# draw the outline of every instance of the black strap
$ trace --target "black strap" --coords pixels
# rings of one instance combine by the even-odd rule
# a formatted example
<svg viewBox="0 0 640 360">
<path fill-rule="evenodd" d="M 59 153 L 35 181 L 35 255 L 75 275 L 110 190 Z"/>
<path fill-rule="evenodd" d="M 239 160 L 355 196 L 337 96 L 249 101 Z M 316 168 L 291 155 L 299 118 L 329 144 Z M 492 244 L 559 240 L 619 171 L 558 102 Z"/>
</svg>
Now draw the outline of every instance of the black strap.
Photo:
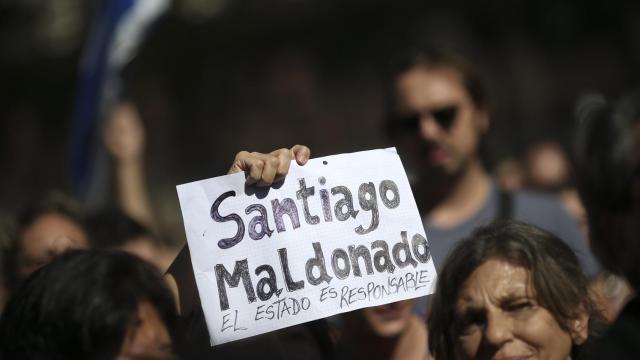
<svg viewBox="0 0 640 360">
<path fill-rule="evenodd" d="M 496 219 L 506 220 L 512 218 L 513 203 L 513 197 L 511 192 L 500 190 L 499 193 L 499 206 L 498 213 Z"/>
</svg>

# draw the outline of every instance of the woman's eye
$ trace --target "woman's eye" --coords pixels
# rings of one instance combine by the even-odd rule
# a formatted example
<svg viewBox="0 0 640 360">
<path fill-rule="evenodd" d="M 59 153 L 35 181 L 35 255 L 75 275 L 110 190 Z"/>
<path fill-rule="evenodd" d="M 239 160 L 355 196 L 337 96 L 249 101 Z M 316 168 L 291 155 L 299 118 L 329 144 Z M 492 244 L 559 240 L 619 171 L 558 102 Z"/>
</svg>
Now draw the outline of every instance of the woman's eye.
<svg viewBox="0 0 640 360">
<path fill-rule="evenodd" d="M 460 324 L 457 328 L 457 332 L 459 336 L 465 336 L 469 335 L 473 333 L 477 327 L 477 325 L 469 323 L 465 324 Z"/>
<path fill-rule="evenodd" d="M 484 317 L 479 315 L 468 315 L 461 319 L 457 322 L 456 327 L 458 332 L 461 336 L 468 335 L 474 332 L 478 328 L 482 326 L 484 322 Z"/>
<path fill-rule="evenodd" d="M 530 308 L 533 306 L 532 302 L 528 301 L 520 301 L 522 302 L 517 302 L 511 303 L 506 305 L 505 310 L 511 312 L 525 310 Z"/>
</svg>

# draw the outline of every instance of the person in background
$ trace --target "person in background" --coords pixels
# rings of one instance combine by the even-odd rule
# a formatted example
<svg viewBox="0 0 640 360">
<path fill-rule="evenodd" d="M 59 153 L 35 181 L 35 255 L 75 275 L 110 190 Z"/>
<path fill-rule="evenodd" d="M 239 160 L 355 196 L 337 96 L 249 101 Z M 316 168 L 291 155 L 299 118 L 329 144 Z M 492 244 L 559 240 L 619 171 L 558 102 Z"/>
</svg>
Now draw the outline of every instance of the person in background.
<svg viewBox="0 0 640 360">
<path fill-rule="evenodd" d="M 406 300 L 379 306 L 366 308 L 343 314 L 343 324 L 337 346 L 337 359 L 364 359 L 373 360 L 377 359 L 394 360 L 422 360 L 427 358 L 427 334 L 425 324 L 413 312 L 414 300 Z"/>
<path fill-rule="evenodd" d="M 117 248 L 133 253 L 154 264 L 164 271 L 169 267 L 178 250 L 173 242 L 168 242 L 163 238 L 153 212 L 145 177 L 144 152 L 146 144 L 146 132 L 136 106 L 129 101 L 123 100 L 114 106 L 107 119 L 103 131 L 103 143 L 113 162 L 117 203 L 94 214 L 90 219 L 94 236 L 97 236 L 97 246 L 104 248 Z"/>
<path fill-rule="evenodd" d="M 112 157 L 115 169 L 115 181 L 118 204 L 126 214 L 147 228 L 155 231 L 156 227 L 149 199 L 146 183 L 144 167 L 145 130 L 137 110 L 131 102 L 122 101 L 115 105 L 106 121 L 103 133 L 103 143 L 108 152 Z"/>
<path fill-rule="evenodd" d="M 518 158 L 508 158 L 499 162 L 494 171 L 497 183 L 503 191 L 516 191 L 522 189 L 525 184 L 526 176 L 524 167 Z"/>
<path fill-rule="evenodd" d="M 565 209 L 579 225 L 586 240 L 588 237 L 588 225 L 586 212 L 581 202 L 572 180 L 572 172 L 570 162 L 565 150 L 558 142 L 551 140 L 544 140 L 534 144 L 528 149 L 526 157 L 526 186 L 531 189 L 538 191 L 546 192 L 557 195 Z"/>
<path fill-rule="evenodd" d="M 94 249 L 116 249 L 131 253 L 156 266 L 159 270 L 164 271 L 168 268 L 171 261 L 167 262 L 156 237 L 148 229 L 116 207 L 104 209 L 88 217 L 86 221 Z"/>
<path fill-rule="evenodd" d="M 618 100 L 608 101 L 600 96 L 587 96 L 581 99 L 577 107 L 578 125 L 575 146 L 575 166 L 578 189 L 588 214 L 592 249 L 605 268 L 613 273 L 624 277 L 636 292 L 640 287 L 640 206 L 640 92 L 634 92 L 625 95 Z M 613 324 L 595 345 L 591 358 L 598 359 L 636 359 L 640 353 L 640 297 L 635 296 L 627 303 Z"/>
<path fill-rule="evenodd" d="M 571 176 L 569 160 L 563 148 L 558 142 L 551 140 L 545 140 L 536 143 L 529 147 L 526 156 L 527 186 L 528 187 L 536 190 L 554 192 L 560 191 L 569 185 Z"/>
<path fill-rule="evenodd" d="M 535 190 L 547 192 L 558 197 L 565 208 L 578 224 L 587 241 L 589 241 L 589 230 L 588 217 L 572 178 L 573 170 L 568 156 L 565 150 L 557 141 L 546 140 L 533 144 L 527 152 L 527 186 Z M 599 281 L 594 283 L 594 289 L 598 295 L 597 299 L 605 319 L 613 321 L 631 296 L 632 291 L 627 281 L 623 278 L 603 270 L 599 277 Z"/>
<path fill-rule="evenodd" d="M 77 209 L 77 205 L 67 197 L 59 193 L 52 193 L 27 207 L 22 213 L 18 215 L 15 228 L 3 253 L 3 271 L 7 287 L 10 292 L 14 291 L 25 279 L 35 271 L 48 263 L 57 256 L 71 249 L 86 249 L 91 247 L 83 219 Z"/>
<path fill-rule="evenodd" d="M 55 257 L 70 249 L 87 249 L 92 246 L 86 226 L 86 220 L 77 204 L 70 198 L 58 192 L 53 192 L 27 206 L 23 212 L 17 215 L 16 223 L 3 250 L 3 271 L 6 287 L 9 293 L 17 288 L 20 283 L 36 270 L 49 262 Z M 129 103 L 123 103 L 113 112 L 105 130 L 104 139 L 105 144 L 117 161 L 117 177 L 120 200 L 127 212 L 147 226 L 154 226 L 144 186 L 142 162 L 142 150 L 144 146 L 144 132 L 133 108 Z M 157 258 L 153 260 L 160 265 L 162 258 Z M 165 269 L 168 260 L 163 261 Z"/>
<path fill-rule="evenodd" d="M 594 277 L 600 270 L 575 222 L 553 197 L 523 191 L 509 192 L 501 191 L 483 165 L 481 155 L 482 142 L 490 128 L 490 116 L 487 96 L 480 77 L 470 64 L 453 52 L 427 45 L 412 49 L 401 56 L 395 70 L 390 78 L 391 88 L 388 128 L 391 138 L 397 145 L 399 154 L 408 173 L 418 205 L 422 213 L 436 269 L 440 269 L 449 250 L 478 226 L 483 225 L 496 218 L 510 218 L 534 224 L 555 234 L 577 252 L 581 264 L 589 277 Z M 421 299 L 416 310 L 425 315 L 427 300 Z"/>
<path fill-rule="evenodd" d="M 432 303 L 432 312 L 428 321 L 430 353 L 437 359 L 529 359 L 584 359 L 588 343 L 602 331 L 603 323 L 597 308 L 589 294 L 589 281 L 582 271 L 576 256 L 567 245 L 553 234 L 531 225 L 510 221 L 499 221 L 478 228 L 454 247 L 442 267 Z"/>
<path fill-rule="evenodd" d="M 159 272 L 151 265 L 125 252 L 91 251 L 77 250 L 61 255 L 29 277 L 11 298 L 0 321 L 0 358 L 8 359 L 174 359 L 176 309 L 170 291 L 166 287 Z"/>
</svg>

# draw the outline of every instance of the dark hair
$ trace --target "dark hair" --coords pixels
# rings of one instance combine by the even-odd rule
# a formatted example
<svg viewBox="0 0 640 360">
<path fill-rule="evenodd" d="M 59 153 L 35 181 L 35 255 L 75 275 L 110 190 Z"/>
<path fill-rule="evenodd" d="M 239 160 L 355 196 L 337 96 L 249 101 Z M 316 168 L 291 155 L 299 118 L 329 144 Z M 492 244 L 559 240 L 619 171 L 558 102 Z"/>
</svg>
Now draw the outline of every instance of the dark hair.
<svg viewBox="0 0 640 360">
<path fill-rule="evenodd" d="M 141 236 L 149 236 L 155 243 L 155 238 L 151 232 L 140 223 L 128 215 L 120 209 L 115 207 L 111 207 L 102 210 L 88 217 L 87 224 L 93 246 L 98 249 L 108 249 L 124 245 L 134 239 Z"/>
<path fill-rule="evenodd" d="M 589 218 L 592 249 L 603 265 L 611 271 L 625 276 L 635 288 L 640 288 L 640 228 L 640 150 L 640 92 L 635 92 L 613 102 L 600 97 L 592 97 L 584 100 L 579 104 L 578 113 L 579 122 L 575 142 L 575 164 L 577 184 Z"/>
<path fill-rule="evenodd" d="M 159 272 L 149 264 L 127 253 L 114 251 L 71 251 L 60 256 L 28 278 L 11 298 L 0 321 L 0 358 L 39 359 L 110 359 L 115 357 L 120 350 L 128 327 L 135 321 L 140 303 L 146 301 L 152 304 L 171 333 L 177 317 L 172 294 L 165 286 Z"/>
<path fill-rule="evenodd" d="M 440 46 L 430 43 L 425 43 L 411 46 L 395 59 L 394 70 L 395 76 L 410 69 L 418 66 L 422 66 L 428 68 L 449 67 L 459 72 L 463 80 L 463 84 L 471 99 L 476 106 L 483 109 L 487 107 L 487 93 L 479 71 L 459 52 L 444 46 Z"/>
<path fill-rule="evenodd" d="M 21 241 L 22 233 L 30 226 L 43 216 L 49 214 L 56 214 L 61 215 L 77 225 L 82 229 L 86 231 L 84 219 L 81 215 L 78 204 L 74 202 L 71 198 L 59 192 L 53 191 L 41 199 L 30 204 L 18 215 L 14 226 L 10 231 L 9 240 L 8 244 L 4 247 L 2 256 L 3 260 L 2 266 L 7 287 L 10 289 L 14 289 L 20 284 L 21 280 L 17 273 L 17 259 L 22 246 Z"/>
<path fill-rule="evenodd" d="M 598 323 L 601 317 L 589 294 L 588 280 L 582 271 L 576 255 L 564 242 L 552 234 L 532 225 L 510 221 L 497 221 L 486 226 L 478 228 L 468 237 L 457 244 L 449 254 L 438 279 L 436 291 L 433 297 L 431 314 L 428 320 L 429 336 L 429 350 L 438 359 L 454 359 L 454 334 L 451 326 L 454 322 L 454 306 L 462 286 L 473 271 L 488 260 L 497 258 L 505 260 L 528 270 L 538 303 L 552 314 L 561 326 L 566 326 L 570 320 L 576 318 L 578 309 L 583 309 L 591 314 L 589 330 L 591 335 L 599 330 Z M 578 356 L 578 347 L 574 346 L 571 355 Z"/>
</svg>

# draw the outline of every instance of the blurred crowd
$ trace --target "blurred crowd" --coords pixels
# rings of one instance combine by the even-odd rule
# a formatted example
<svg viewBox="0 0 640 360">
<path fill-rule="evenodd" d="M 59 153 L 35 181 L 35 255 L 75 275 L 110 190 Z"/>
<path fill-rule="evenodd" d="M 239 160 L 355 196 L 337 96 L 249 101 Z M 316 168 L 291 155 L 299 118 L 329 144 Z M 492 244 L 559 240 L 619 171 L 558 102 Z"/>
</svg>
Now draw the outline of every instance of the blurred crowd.
<svg viewBox="0 0 640 360">
<path fill-rule="evenodd" d="M 149 119 L 164 112 L 181 113 L 166 97 L 173 92 L 187 108 L 194 83 L 175 74 L 171 92 L 154 92 L 154 69 L 145 66 L 159 62 L 146 50 L 124 68 L 105 73 L 117 80 L 96 83 L 109 97 L 98 100 L 95 115 L 97 123 L 90 150 L 91 183 L 80 190 L 74 186 L 61 190 L 57 180 L 35 186 L 44 191 L 24 196 L 35 184 L 18 182 L 10 173 L 2 182 L 16 187 L 3 206 L 0 299 L 0 359 L 394 359 L 632 359 L 640 354 L 640 304 L 635 292 L 640 282 L 640 95 L 633 85 L 611 97 L 604 91 L 574 92 L 572 88 L 557 91 L 572 96 L 573 118 L 511 151 L 508 145 L 519 141 L 523 130 L 503 119 L 505 106 L 494 98 L 497 74 L 484 68 L 468 38 L 434 29 L 448 18 L 444 15 L 397 41 L 377 75 L 382 81 L 367 84 L 377 96 L 375 104 L 353 95 L 347 108 L 366 107 L 360 114 L 381 113 L 369 120 L 344 122 L 319 116 L 309 109 L 321 107 L 318 75 L 307 55 L 287 49 L 269 63 L 267 80 L 248 81 L 252 74 L 219 82 L 210 75 L 202 88 L 216 88 L 214 106 L 222 106 L 217 118 L 196 139 L 181 139 L 189 122 L 163 121 L 159 130 Z M 204 156 L 205 161 L 224 156 L 229 173 L 245 172 L 250 186 L 270 186 L 286 176 L 289 162 L 305 165 L 317 143 L 321 152 L 337 153 L 374 144 L 395 146 L 405 168 L 422 217 L 438 279 L 433 295 L 345 313 L 222 345 L 211 347 L 187 246 L 182 232 L 170 230 L 181 222 L 176 210 L 161 215 L 159 209 L 174 207 L 152 187 L 163 184 L 147 174 L 149 158 L 160 165 L 165 159 L 150 153 L 149 142 L 162 143 L 164 156 L 178 146 L 205 151 L 211 147 L 197 147 L 202 140 L 217 143 L 221 154 Z M 187 14 L 214 16 L 231 5 L 224 1 L 210 2 L 186 1 L 173 4 Z M 15 137 L 12 155 L 41 136 L 33 127 L 12 124 L 5 138 Z M 30 105 L 11 104 L 8 119 L 29 119 Z M 172 28 L 161 20 L 159 29 L 140 41 L 158 42 Z M 79 114 L 88 107 L 87 88 L 80 82 L 76 104 Z M 183 159 L 202 168 L 190 174 L 218 175 L 199 159 Z M 249 93 L 247 103 L 238 103 L 225 91 Z M 260 111 L 286 116 L 274 127 Z M 528 87 L 526 75 L 514 80 L 518 87 Z M 211 28 L 194 26 L 195 37 Z M 532 109 L 540 99 L 523 99 Z M 541 104 L 538 116 L 553 106 Z M 192 107 L 179 116 L 195 116 Z M 307 128 L 305 115 L 315 118 Z M 18 164 L 6 168 L 20 173 Z M 164 145 L 157 132 L 168 139 Z M 282 148 L 282 144 L 304 144 Z M 502 140 L 490 136 L 498 132 Z"/>
</svg>

